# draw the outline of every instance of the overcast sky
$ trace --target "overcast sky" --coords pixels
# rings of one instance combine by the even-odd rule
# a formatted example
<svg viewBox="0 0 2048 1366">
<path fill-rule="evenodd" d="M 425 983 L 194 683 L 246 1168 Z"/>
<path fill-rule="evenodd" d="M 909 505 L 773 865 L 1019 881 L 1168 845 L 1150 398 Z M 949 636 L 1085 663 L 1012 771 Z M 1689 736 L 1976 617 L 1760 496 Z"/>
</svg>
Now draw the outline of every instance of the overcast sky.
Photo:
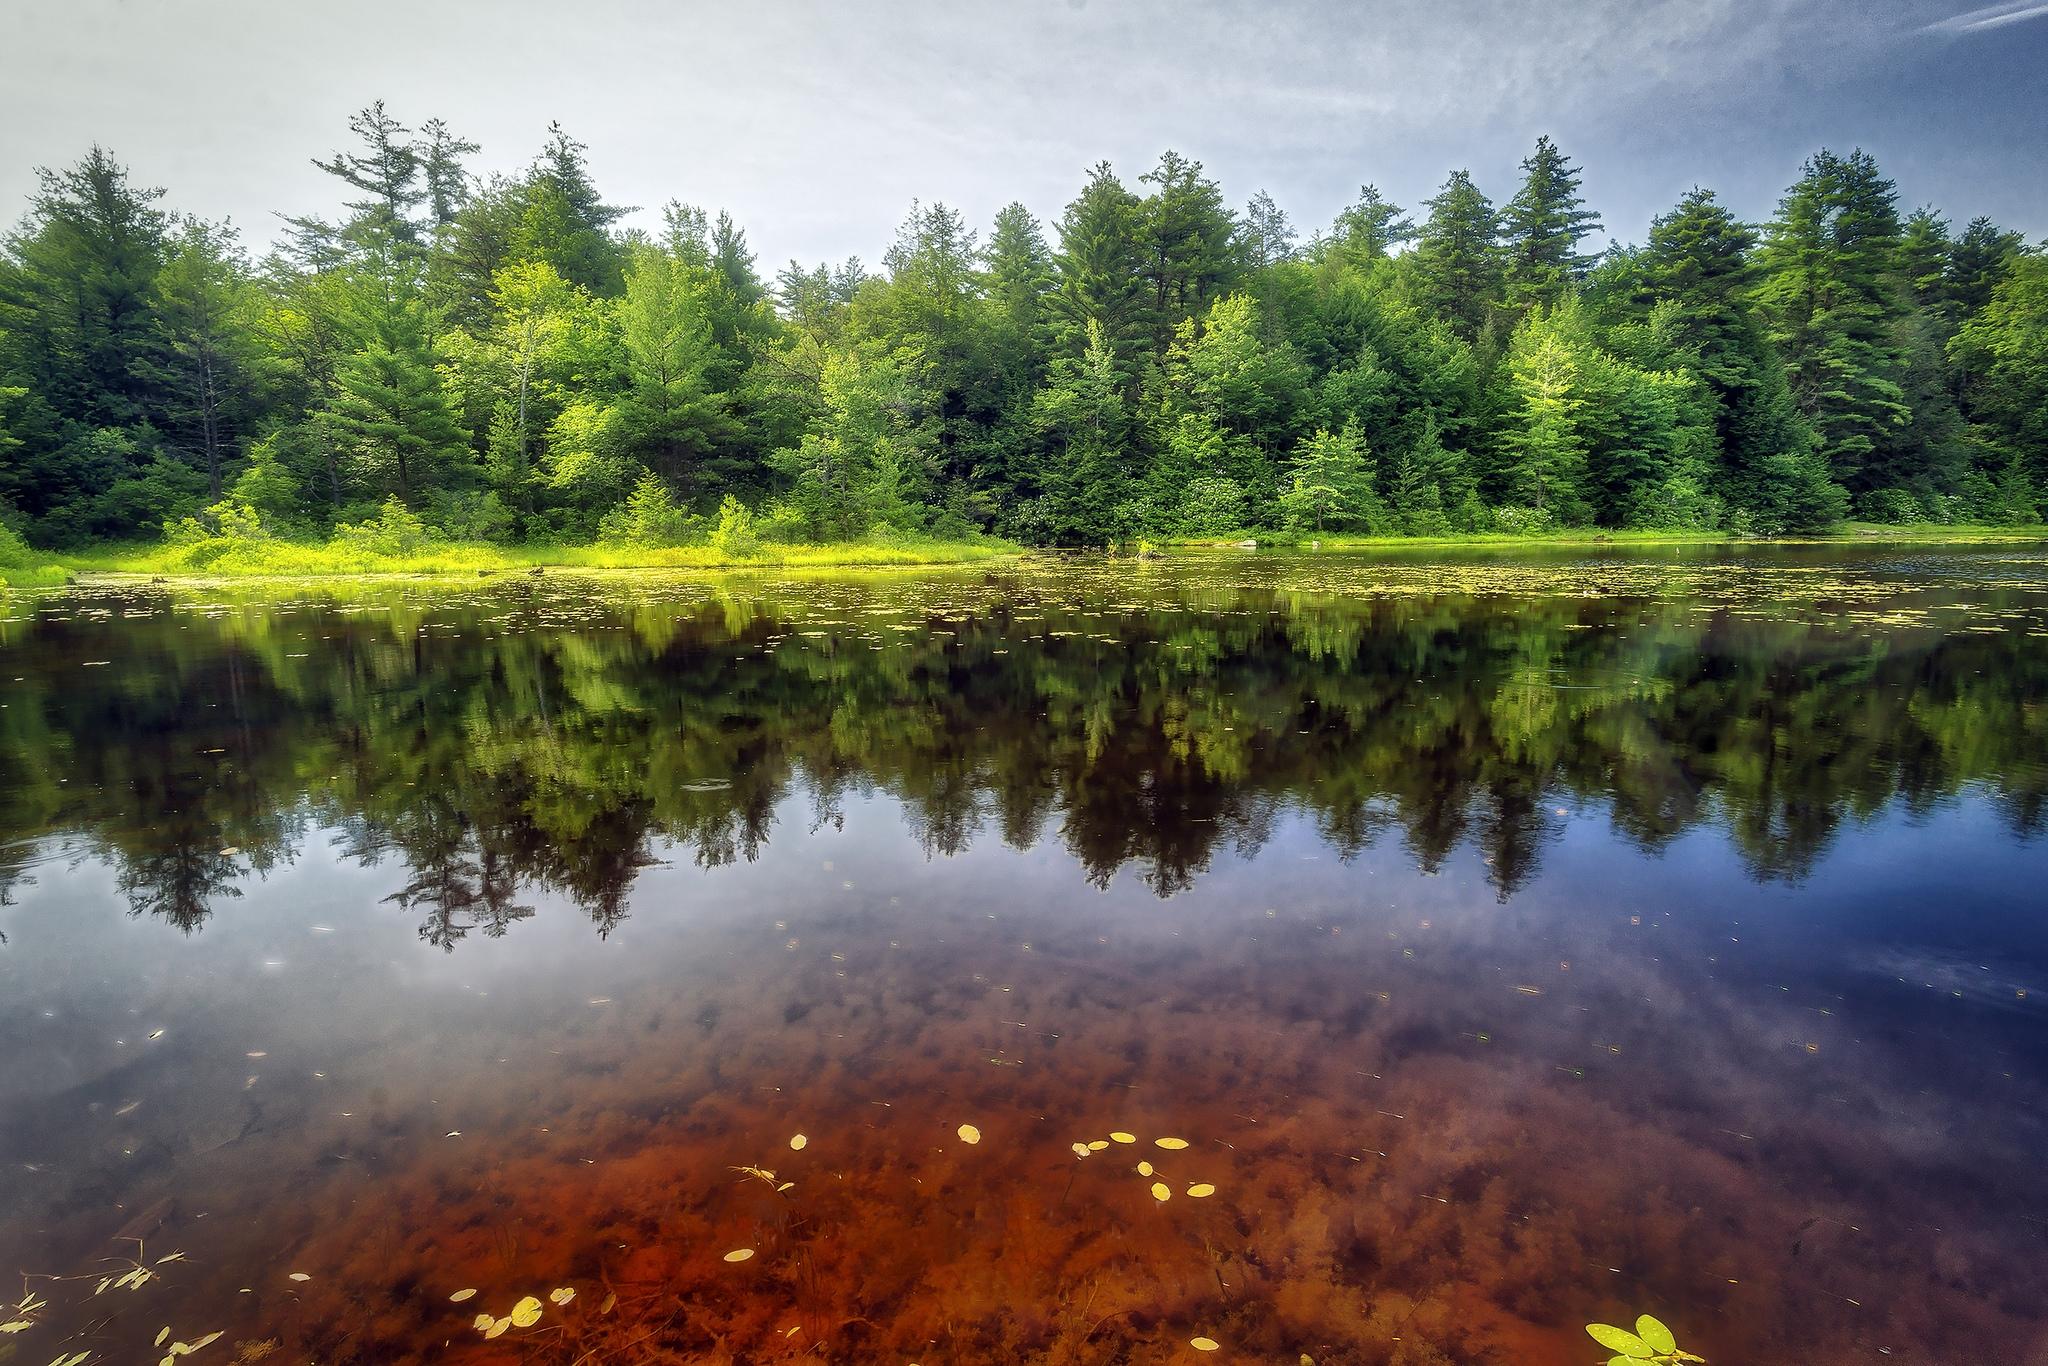
<svg viewBox="0 0 2048 1366">
<path fill-rule="evenodd" d="M 346 144 L 349 113 L 379 97 L 408 124 L 438 115 L 483 147 L 476 169 L 514 171 L 530 160 L 554 118 L 587 144 L 600 188 L 650 226 L 671 197 L 736 214 L 770 271 L 785 259 L 878 258 L 913 196 L 948 201 L 981 227 L 1012 198 L 1053 219 L 1095 161 L 1109 158 L 1131 184 L 1168 146 L 1204 162 L 1235 205 L 1264 187 L 1304 230 L 1326 223 L 1366 180 L 1412 207 L 1462 165 L 1498 203 L 1513 193 L 1517 162 L 1544 132 L 1584 166 L 1586 192 L 1616 237 L 1633 241 L 1692 184 L 1707 184 L 1746 217 L 1764 218 L 1813 149 L 1866 147 L 1898 182 L 1905 206 L 1935 202 L 1958 223 L 1983 213 L 2038 240 L 2048 228 L 2048 4 L 2019 0 L 1979 9 L 1940 0 L 729 0 L 500 0 L 462 5 L 439 0 L 0 0 L 0 219 L 13 223 L 26 207 L 36 165 L 64 165 L 99 141 L 180 211 L 233 220 L 259 246 L 275 232 L 275 213 L 334 213 L 345 188 L 308 164 Z"/>
</svg>

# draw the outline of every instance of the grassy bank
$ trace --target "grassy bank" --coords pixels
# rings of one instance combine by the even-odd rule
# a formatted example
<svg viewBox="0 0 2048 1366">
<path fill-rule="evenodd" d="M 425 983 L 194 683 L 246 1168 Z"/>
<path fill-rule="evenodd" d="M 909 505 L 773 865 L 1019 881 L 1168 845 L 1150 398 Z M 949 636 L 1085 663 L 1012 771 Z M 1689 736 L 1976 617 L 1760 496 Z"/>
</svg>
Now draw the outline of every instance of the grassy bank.
<svg viewBox="0 0 2048 1366">
<path fill-rule="evenodd" d="M 539 567 L 594 569 L 732 569 L 798 567 L 879 567 L 980 562 L 1016 554 L 1016 547 L 1002 541 L 947 541 L 853 542 L 806 545 L 763 544 L 750 553 L 736 555 L 705 546 L 663 548 L 608 545 L 557 546 L 545 545 L 505 546 L 483 543 L 436 543 L 401 551 L 331 543 L 313 544 L 273 539 L 242 542 L 200 559 L 186 548 L 162 543 L 103 547 L 59 557 L 59 572 L 219 578 L 304 577 L 380 575 L 471 575 L 521 571 Z"/>
<path fill-rule="evenodd" d="M 1733 544 L 2027 543 L 2048 539 L 2048 526 L 2003 526 L 1960 524 L 1891 524 L 1848 522 L 1827 533 L 1773 538 L 1741 537 L 1722 531 L 1567 529 L 1537 534 L 1488 532 L 1451 534 L 1438 537 L 1328 535 L 1314 536 L 1252 532 L 1165 542 L 1176 547 L 1229 548 L 1254 540 L 1260 549 L 1336 552 L 1471 547 L 1502 548 L 1638 547 Z"/>
</svg>

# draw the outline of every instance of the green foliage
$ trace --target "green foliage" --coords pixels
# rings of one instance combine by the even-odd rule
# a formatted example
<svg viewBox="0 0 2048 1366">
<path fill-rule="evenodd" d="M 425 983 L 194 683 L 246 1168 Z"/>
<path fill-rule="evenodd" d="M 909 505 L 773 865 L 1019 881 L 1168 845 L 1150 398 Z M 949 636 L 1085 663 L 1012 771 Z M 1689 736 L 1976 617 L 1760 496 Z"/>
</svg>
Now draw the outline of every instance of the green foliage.
<svg viewBox="0 0 2048 1366">
<path fill-rule="evenodd" d="M 339 547 L 368 556 L 400 558 L 416 555 L 429 546 L 435 538 L 424 521 L 394 495 L 386 499 L 375 516 L 353 525 L 344 524 L 336 528 L 334 543 Z"/>
<path fill-rule="evenodd" d="M 1856 505 L 1871 517 L 2037 523 L 2048 470 L 2048 288 L 2041 254 L 1983 218 L 1956 232 L 1931 208 L 1901 219 L 1892 187 L 1867 155 L 1818 153 L 1786 195 L 1764 241 L 1700 189 L 1657 219 L 1643 247 L 1582 252 L 1599 223 L 1565 154 L 1543 137 L 1499 213 L 1463 171 L 1451 175 L 1419 226 L 1371 185 L 1306 244 L 1263 191 L 1238 215 L 1200 163 L 1171 151 L 1129 184 L 1103 162 L 1049 228 L 1012 203 L 983 236 L 944 203 L 914 203 L 881 260 L 780 269 L 771 292 L 732 216 L 671 202 L 658 232 L 626 232 L 593 180 L 584 147 L 557 125 L 523 172 L 477 180 L 466 166 L 476 147 L 436 119 L 413 126 L 378 104 L 352 119 L 348 147 L 316 162 L 335 179 L 338 216 L 294 218 L 276 253 L 252 266 L 231 230 L 170 214 L 103 149 L 42 178 L 27 219 L 0 247 L 0 490 L 28 544 L 69 547 L 191 521 L 217 541 L 223 504 L 254 513 L 274 555 L 357 533 L 392 498 L 457 540 L 562 542 L 603 534 L 616 551 L 678 550 L 727 499 L 762 510 L 751 536 L 769 544 L 1004 533 L 1033 543 L 1081 546 L 1259 528 L 1430 535 L 1584 526 L 1772 535 L 1826 530 Z M 1355 436 L 1365 473 L 1334 480 L 1329 453 Z M 651 472 L 670 505 L 636 511 Z"/>
<path fill-rule="evenodd" d="M 1288 529 L 1298 531 L 1377 531 L 1385 527 L 1385 512 L 1374 490 L 1374 477 L 1365 443 L 1354 426 L 1347 425 L 1340 433 L 1319 430 L 1299 443 L 1290 459 L 1288 485 L 1278 500 Z"/>
<path fill-rule="evenodd" d="M 685 544 L 694 529 L 689 514 L 675 503 L 665 481 L 653 473 L 644 473 L 629 495 L 602 519 L 599 539 L 607 544 L 647 547 L 671 547 Z"/>
<path fill-rule="evenodd" d="M 760 552 L 760 539 L 756 532 L 754 516 L 748 508 L 732 495 L 727 495 L 721 502 L 716 525 L 710 536 L 710 544 L 721 556 L 736 560 L 751 558 Z"/>
</svg>

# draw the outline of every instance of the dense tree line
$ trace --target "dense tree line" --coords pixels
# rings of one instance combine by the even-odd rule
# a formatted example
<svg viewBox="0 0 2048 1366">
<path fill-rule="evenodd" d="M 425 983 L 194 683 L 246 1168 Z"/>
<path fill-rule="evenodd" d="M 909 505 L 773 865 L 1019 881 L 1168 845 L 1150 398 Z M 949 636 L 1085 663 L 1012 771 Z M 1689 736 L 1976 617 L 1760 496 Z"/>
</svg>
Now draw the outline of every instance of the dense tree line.
<svg viewBox="0 0 2048 1366">
<path fill-rule="evenodd" d="M 1981 217 L 1959 231 L 1931 208 L 1902 214 L 1896 189 L 1867 154 L 1817 153 L 1760 228 L 1697 188 L 1654 223 L 1645 243 L 1595 252 L 1578 168 L 1546 137 L 1523 163 L 1524 180 L 1499 207 L 1461 170 L 1412 215 L 1368 185 L 1328 228 L 1302 237 L 1265 193 L 1236 212 L 1200 164 L 1170 151 L 1132 184 L 1101 163 L 1051 226 L 1012 203 L 982 236 L 945 204 L 914 204 L 875 272 L 858 259 L 764 276 L 734 219 L 671 203 L 658 233 L 628 230 L 592 181 L 582 146 L 558 126 L 523 175 L 477 178 L 465 164 L 477 148 L 437 120 L 410 129 L 377 103 L 355 117 L 351 147 L 315 162 L 347 188 L 339 217 L 291 219 L 275 250 L 254 262 L 232 228 L 172 214 L 104 149 L 42 179 L 30 212 L 0 254 L 0 518 L 46 547 L 172 532 L 319 535 L 398 505 L 454 538 L 687 541 L 723 512 L 784 540 L 985 530 L 1048 545 L 1258 529 L 1395 534 L 1576 525 L 1801 532 L 1842 519 L 2035 522 L 2048 481 L 2048 256 Z"/>
</svg>

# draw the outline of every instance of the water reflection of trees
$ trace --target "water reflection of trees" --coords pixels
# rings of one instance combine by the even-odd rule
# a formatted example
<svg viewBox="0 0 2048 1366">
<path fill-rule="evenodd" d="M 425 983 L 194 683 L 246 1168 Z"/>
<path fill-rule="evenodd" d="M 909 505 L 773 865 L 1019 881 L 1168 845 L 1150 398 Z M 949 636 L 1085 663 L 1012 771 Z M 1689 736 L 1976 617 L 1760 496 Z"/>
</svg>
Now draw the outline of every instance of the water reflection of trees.
<svg viewBox="0 0 2048 1366">
<path fill-rule="evenodd" d="M 992 837 L 1018 845 L 1056 837 L 1098 883 L 1133 864 L 1162 895 L 1191 885 L 1219 847 L 1256 850 L 1285 810 L 1307 811 L 1335 850 L 1351 854 L 1395 832 L 1425 870 L 1470 842 L 1504 896 L 1534 875 L 1565 798 L 1604 801 L 1625 836 L 1652 849 L 1703 822 L 1722 830 L 1760 877 L 1799 877 L 1844 822 L 1898 803 L 1919 811 L 1973 783 L 1987 786 L 2015 830 L 2038 830 L 2048 794 L 2048 650 L 2023 633 L 1892 627 L 1794 614 L 1778 621 L 1648 598 L 1344 598 L 1231 591 L 1152 610 L 1000 598 L 942 611 L 881 588 L 828 609 L 761 601 L 596 604 L 549 597 L 524 586 L 452 605 L 191 614 L 161 602 L 149 617 L 46 620 L 8 643 L 16 683 L 0 720 L 0 843 L 79 829 L 115 864 L 132 908 L 192 929 L 243 880 L 292 855 L 312 825 L 339 829 L 350 857 L 402 860 L 407 878 L 393 897 L 438 945 L 507 931 L 540 889 L 571 897 L 607 932 L 625 914 L 634 878 L 668 844 L 707 866 L 761 856 L 781 802 L 800 791 L 830 820 L 850 793 L 877 787 L 900 800 L 913 836 L 934 856 Z"/>
</svg>

